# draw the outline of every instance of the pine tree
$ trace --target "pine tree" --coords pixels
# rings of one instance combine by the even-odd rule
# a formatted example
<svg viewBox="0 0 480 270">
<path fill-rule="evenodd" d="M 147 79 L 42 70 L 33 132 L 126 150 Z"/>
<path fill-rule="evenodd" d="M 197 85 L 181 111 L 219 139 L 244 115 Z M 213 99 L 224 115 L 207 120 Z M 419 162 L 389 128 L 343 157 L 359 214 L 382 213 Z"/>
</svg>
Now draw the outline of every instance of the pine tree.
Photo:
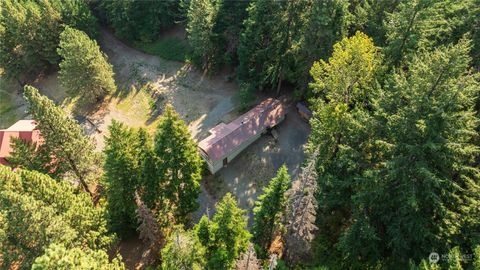
<svg viewBox="0 0 480 270">
<path fill-rule="evenodd" d="M 205 215 L 195 229 L 200 242 L 206 249 L 206 256 L 208 269 L 230 269 L 234 266 L 236 258 L 242 253 L 246 251 L 249 243 L 250 234 L 246 228 L 247 223 L 244 210 L 240 209 L 231 194 L 227 193 L 217 205 L 215 214 L 210 222 L 209 222 Z"/>
<path fill-rule="evenodd" d="M 479 229 L 478 204 L 480 200 L 478 170 L 474 163 L 479 148 L 472 143 L 479 122 L 474 111 L 474 98 L 478 93 L 478 83 L 468 71 L 469 61 L 469 43 L 464 40 L 455 46 L 442 47 L 432 52 L 425 52 L 414 57 L 406 69 L 397 71 L 388 85 L 386 91 L 370 104 L 375 115 L 356 106 L 346 111 L 340 119 L 349 121 L 328 120 L 345 128 L 339 137 L 335 137 L 329 130 L 315 131 L 315 136 L 322 133 L 325 140 L 318 139 L 313 145 L 319 146 L 321 158 L 317 165 L 319 189 L 319 234 L 340 236 L 330 238 L 330 248 L 337 247 L 348 266 L 374 266 L 381 262 L 387 267 L 408 267 L 410 261 L 418 262 L 433 250 L 443 254 L 455 246 L 469 247 L 473 245 L 471 233 Z M 327 121 L 327 117 L 317 113 L 318 121 Z M 313 126 L 312 130 L 327 126 Z"/>
<path fill-rule="evenodd" d="M 91 174 L 96 167 L 98 157 L 94 151 L 95 147 L 94 143 L 87 137 L 83 134 L 82 129 L 75 120 L 69 117 L 64 111 L 45 96 L 41 95 L 38 90 L 31 86 L 25 86 L 24 97 L 28 105 L 28 111 L 37 123 L 37 127 L 45 141 L 46 147 L 50 150 L 50 154 L 55 157 L 56 163 L 66 167 L 67 171 L 73 173 L 84 189 L 87 192 L 93 197 L 93 193 L 89 188 L 88 183 L 94 180 Z"/>
<path fill-rule="evenodd" d="M 41 255 L 50 244 L 57 243 L 72 247 L 87 247 L 93 250 L 109 248 L 113 241 L 113 237 L 107 233 L 104 208 L 93 206 L 89 197 L 84 193 L 79 194 L 71 184 L 64 181 L 57 181 L 41 173 L 22 170 L 12 171 L 8 167 L 0 166 L 0 215 L 4 222 L 0 227 L 0 237 L 4 237 L 0 243 L 0 251 L 2 255 L 3 265 L 8 269 L 10 265 L 29 267 L 35 258 Z"/>
<path fill-rule="evenodd" d="M 338 230 L 345 221 L 351 218 L 350 214 L 352 206 L 349 194 L 363 178 L 361 178 L 363 168 L 369 167 L 371 162 L 383 154 L 374 138 L 374 131 L 375 123 L 371 109 L 374 105 L 377 92 L 375 81 L 380 65 L 380 57 L 377 49 L 370 38 L 358 31 L 354 36 L 344 39 L 335 45 L 332 55 L 327 62 L 322 60 L 314 64 L 311 71 L 313 80 L 311 84 L 312 92 L 317 96 L 311 100 L 314 116 L 311 120 L 312 130 L 307 147 L 310 154 L 317 157 L 311 159 L 304 177 L 308 179 L 318 173 L 318 205 L 322 206 L 316 211 L 316 217 L 319 221 L 319 233 L 327 239 L 325 254 L 317 254 L 322 258 L 328 258 L 331 250 L 336 243 L 329 235 L 338 235 Z M 286 238 L 288 258 L 290 262 L 296 262 L 308 254 L 312 237 L 312 232 L 315 228 L 313 223 L 316 203 L 312 203 L 307 195 L 303 201 L 305 211 L 308 222 L 303 219 L 298 219 L 296 214 L 291 215 L 287 222 L 291 219 L 299 224 L 293 223 L 286 228 L 292 232 L 287 234 L 291 239 Z M 370 252 L 369 246 L 365 246 L 360 249 L 366 253 Z M 360 237 L 369 237 L 367 232 Z M 294 193 L 302 192 L 303 187 Z M 292 210 L 296 208 L 289 204 Z"/>
<path fill-rule="evenodd" d="M 56 177 L 64 173 L 64 168 L 62 168 L 61 164 L 56 164 L 55 159 L 51 154 L 49 150 L 45 144 L 39 144 L 25 141 L 19 138 L 13 138 L 11 145 L 13 151 L 8 159 L 9 164 L 13 167 L 17 168 L 21 168 L 29 170 L 34 170 L 42 173 L 47 174 L 55 178 Z"/>
<path fill-rule="evenodd" d="M 32 266 L 31 270 L 60 270 L 67 269 L 90 270 L 124 270 L 125 266 L 121 262 L 121 258 L 116 258 L 111 262 L 109 261 L 109 257 L 106 251 L 102 250 L 94 250 L 78 248 L 78 247 L 68 249 L 64 245 L 58 244 L 52 244 L 47 248 L 42 256 L 36 258 Z"/>
<path fill-rule="evenodd" d="M 0 40 L 0 65 L 4 68 L 5 74 L 9 77 L 18 79 L 22 85 L 26 77 L 34 75 L 49 65 L 58 62 L 58 56 L 54 50 L 58 44 L 58 36 L 61 31 L 61 26 L 59 23 L 61 16 L 59 12 L 52 7 L 50 1 L 43 1 L 39 3 L 31 1 L 25 2 L 10 0 L 0 2 Z"/>
<path fill-rule="evenodd" d="M 277 174 L 263 190 L 263 194 L 258 197 L 253 210 L 254 215 L 253 232 L 254 241 L 259 244 L 263 249 L 268 249 L 270 245 L 275 232 L 278 228 L 284 212 L 286 200 L 285 193 L 289 187 L 290 183 L 290 177 L 287 170 L 287 168 L 284 164 L 278 171 Z"/>
<path fill-rule="evenodd" d="M 475 247 L 473 251 L 474 251 L 473 256 L 474 254 L 474 259 L 473 264 L 472 266 L 474 270 L 480 270 L 480 245 L 479 245 Z"/>
<path fill-rule="evenodd" d="M 106 138 L 106 145 L 104 151 L 106 157 L 104 166 L 105 174 L 104 180 L 107 197 L 110 220 L 110 224 L 114 231 L 120 232 L 124 235 L 134 231 L 137 227 L 136 207 L 135 196 L 136 189 L 139 184 L 139 177 L 141 170 L 140 165 L 141 163 L 139 141 L 137 132 L 114 120 L 109 127 L 109 137 Z"/>
<path fill-rule="evenodd" d="M 394 12 L 388 14 L 385 23 L 387 42 L 385 53 L 392 66 L 398 66 L 403 61 L 411 59 L 415 52 L 419 50 L 431 50 L 443 44 L 457 43 L 465 33 L 469 33 L 474 34 L 475 30 L 471 29 L 475 24 L 471 18 L 478 17 L 480 10 L 475 7 L 479 4 L 469 0 L 463 1 L 416 0 L 414 1 L 401 1 L 397 8 Z"/>
<path fill-rule="evenodd" d="M 238 47 L 239 60 L 238 75 L 241 80 L 254 84 L 254 88 L 261 88 L 269 84 L 274 85 L 277 81 L 278 77 L 272 78 L 272 72 L 275 68 L 269 62 L 277 60 L 279 56 L 276 47 L 280 44 L 280 40 L 277 34 L 278 27 L 286 27 L 280 23 L 284 2 L 269 0 L 257 0 L 251 2 L 249 7 L 247 8 L 248 14 L 247 18 L 244 23 L 244 30 L 241 35 L 239 49 Z"/>
<path fill-rule="evenodd" d="M 216 70 L 220 69 L 223 65 L 229 65 L 236 66 L 238 63 L 237 49 L 239 45 L 240 38 L 240 34 L 243 30 L 243 23 L 247 15 L 247 9 L 249 2 L 247 1 L 232 1 L 224 0 L 222 1 L 216 1 L 217 11 L 215 18 L 213 29 L 213 35 L 211 39 L 214 49 L 212 64 L 214 69 Z"/>
<path fill-rule="evenodd" d="M 60 59 L 56 51 L 59 40 L 59 35 L 63 29 L 63 25 L 70 25 L 87 32 L 93 37 L 97 31 L 95 18 L 84 1 L 68 0 L 20 1 L 6 0 L 0 2 L 0 42 L 0 64 L 8 77 L 17 79 L 22 86 L 26 80 L 30 79 L 38 74 L 38 73 L 51 65 L 57 64 Z"/>
<path fill-rule="evenodd" d="M 150 208 L 154 209 L 167 202 L 175 217 L 178 222 L 182 222 L 188 219 L 188 214 L 197 208 L 197 199 L 199 192 L 201 176 L 202 162 L 196 147 L 195 143 L 190 136 L 185 123 L 180 118 L 171 105 L 167 105 L 158 125 L 155 137 L 155 142 L 154 151 L 157 163 L 155 167 L 156 173 L 155 178 L 148 180 L 143 188 L 144 192 L 149 192 L 154 195 L 148 196 L 145 201 Z"/>
<path fill-rule="evenodd" d="M 213 1 L 209 0 L 191 0 L 188 8 L 187 19 L 188 20 L 186 29 L 188 41 L 192 50 L 192 62 L 203 69 L 208 69 L 208 65 L 214 48 L 211 41 L 212 31 L 216 14 L 216 9 Z"/>
<path fill-rule="evenodd" d="M 192 231 L 186 232 L 178 227 L 169 237 L 165 246 L 162 250 L 161 253 L 162 260 L 161 269 L 168 270 L 176 270 L 187 269 L 198 270 L 205 269 L 205 248 L 199 243 L 198 239 Z"/>
<path fill-rule="evenodd" d="M 340 0 L 320 1 L 313 0 L 306 1 L 305 16 L 304 21 L 301 22 L 301 37 L 298 42 L 299 51 L 295 59 L 295 70 L 292 71 L 293 74 L 298 74 L 296 80 L 300 87 L 306 87 L 309 79 L 309 72 L 313 62 L 321 59 L 326 61 L 331 54 L 333 49 L 333 45 L 345 37 L 350 23 L 349 18 L 351 15 L 348 10 L 348 2 L 344 0 Z"/>
<path fill-rule="evenodd" d="M 106 55 L 102 53 L 96 41 L 92 40 L 83 32 L 67 26 L 60 36 L 60 42 L 58 50 L 58 54 L 63 58 L 59 65 L 60 67 L 59 78 L 62 84 L 71 96 L 79 96 L 83 102 L 91 102 L 98 101 L 108 94 L 113 93 L 116 88 L 114 83 L 112 66 L 107 62 Z"/>
<path fill-rule="evenodd" d="M 286 79 L 291 73 L 288 67 L 294 62 L 296 55 L 292 49 L 293 42 L 299 40 L 300 30 L 302 26 L 300 19 L 303 15 L 305 8 L 305 1 L 290 1 L 259 0 L 251 2 L 248 10 L 248 16 L 244 23 L 245 28 L 240 39 L 239 52 L 239 78 L 244 81 L 253 84 L 253 87 L 262 89 L 268 87 L 277 90 L 277 95 L 280 89 L 282 81 Z"/>
<path fill-rule="evenodd" d="M 139 232 L 139 238 L 146 242 L 151 247 L 155 250 L 161 243 L 161 232 L 157 221 L 154 214 L 141 200 L 139 195 L 135 193 L 135 198 L 137 207 L 136 211 L 138 223 L 140 224 L 137 229 Z"/>
<path fill-rule="evenodd" d="M 178 12 L 179 5 L 178 1 L 141 1 L 121 0 L 119 1 L 104 1 L 99 5 L 105 13 L 108 21 L 115 30 L 115 34 L 120 37 L 134 41 L 138 41 L 147 42 L 157 40 L 160 31 L 164 30 L 173 25 Z"/>
<path fill-rule="evenodd" d="M 386 25 L 385 23 L 387 16 L 395 11 L 401 1 L 393 0 L 365 0 L 363 1 L 358 1 L 350 2 L 349 9 L 351 14 L 349 32 L 352 33 L 359 31 L 364 33 L 371 37 L 376 45 L 382 47 L 386 45 Z"/>
</svg>

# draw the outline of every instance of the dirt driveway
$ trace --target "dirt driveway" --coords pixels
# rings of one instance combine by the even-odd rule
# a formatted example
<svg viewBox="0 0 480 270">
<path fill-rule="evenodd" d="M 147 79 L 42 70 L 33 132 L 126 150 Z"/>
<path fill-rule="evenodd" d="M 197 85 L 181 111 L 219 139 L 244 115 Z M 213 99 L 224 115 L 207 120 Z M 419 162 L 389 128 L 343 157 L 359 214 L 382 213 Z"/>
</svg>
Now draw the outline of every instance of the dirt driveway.
<svg viewBox="0 0 480 270">
<path fill-rule="evenodd" d="M 301 118 L 292 105 L 289 109 L 286 119 L 280 124 L 277 127 L 279 137 L 277 143 L 271 135 L 264 135 L 258 140 L 251 145 L 224 168 L 219 171 L 216 175 L 207 177 L 202 183 L 202 192 L 199 198 L 200 208 L 194 214 L 194 221 L 197 221 L 202 215 L 207 213 L 211 216 L 214 211 L 214 202 L 218 201 L 225 193 L 230 192 L 236 196 L 240 207 L 248 211 L 249 221 L 251 227 L 253 216 L 252 210 L 256 199 L 261 193 L 262 189 L 276 173 L 276 172 L 281 165 L 286 164 L 292 179 L 298 174 L 301 165 L 304 159 L 303 147 L 307 141 L 310 130 L 309 125 Z"/>
</svg>

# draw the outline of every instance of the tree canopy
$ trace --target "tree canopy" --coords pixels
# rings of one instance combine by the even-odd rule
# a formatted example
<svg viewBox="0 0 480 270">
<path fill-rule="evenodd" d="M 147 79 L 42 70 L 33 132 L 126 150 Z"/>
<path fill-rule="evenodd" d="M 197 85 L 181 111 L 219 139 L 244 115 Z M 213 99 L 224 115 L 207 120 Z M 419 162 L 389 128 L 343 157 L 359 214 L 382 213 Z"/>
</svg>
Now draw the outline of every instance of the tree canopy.
<svg viewBox="0 0 480 270">
<path fill-rule="evenodd" d="M 50 244 L 61 244 L 67 247 L 77 247 L 82 248 L 87 247 L 93 250 L 108 248 L 114 239 L 107 231 L 104 208 L 94 206 L 86 193 L 77 193 L 72 185 L 64 181 L 57 181 L 41 173 L 23 170 L 11 171 L 8 167 L 0 166 L 0 214 L 2 221 L 0 229 L 1 233 L 0 250 L 3 265 L 7 267 L 18 264 L 23 268 L 31 265 L 35 258 L 42 255 Z"/>
<path fill-rule="evenodd" d="M 58 53 L 62 59 L 59 65 L 60 69 L 59 74 L 59 78 L 62 84 L 70 95 L 74 97 L 78 96 L 82 102 L 93 102 L 98 101 L 108 94 L 113 93 L 116 89 L 115 83 L 113 77 L 113 71 L 112 67 L 107 61 L 106 55 L 102 53 L 95 40 L 90 39 L 84 32 L 67 26 L 64 31 L 60 34 L 60 39 L 59 48 L 57 49 Z"/>
<path fill-rule="evenodd" d="M 54 162 L 58 165 L 54 168 L 67 172 L 72 173 L 82 186 L 84 190 L 93 196 L 93 191 L 90 190 L 89 183 L 96 181 L 95 177 L 93 173 L 97 167 L 98 155 L 94 152 L 95 146 L 92 140 L 83 134 L 83 130 L 76 121 L 69 116 L 64 110 L 56 105 L 47 97 L 40 94 L 36 88 L 26 85 L 24 91 L 24 97 L 28 105 L 28 111 L 36 121 L 38 130 L 41 132 L 45 144 L 49 150 L 51 155 L 55 157 Z"/>
</svg>

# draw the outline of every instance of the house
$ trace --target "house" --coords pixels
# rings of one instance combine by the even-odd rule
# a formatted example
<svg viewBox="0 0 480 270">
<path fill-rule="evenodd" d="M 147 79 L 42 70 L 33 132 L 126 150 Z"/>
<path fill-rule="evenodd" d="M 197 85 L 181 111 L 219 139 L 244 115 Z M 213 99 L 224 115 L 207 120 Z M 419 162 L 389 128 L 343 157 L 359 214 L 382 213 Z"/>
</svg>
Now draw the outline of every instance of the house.
<svg viewBox="0 0 480 270">
<path fill-rule="evenodd" d="M 28 142 L 32 142 L 36 143 L 42 140 L 39 130 L 36 129 L 36 122 L 33 120 L 20 120 L 14 124 L 6 129 L 0 130 L 0 164 L 5 165 L 9 165 L 7 160 L 13 150 L 11 146 L 11 142 L 12 138 L 19 138 L 24 140 Z"/>
<path fill-rule="evenodd" d="M 210 135 L 198 144 L 202 156 L 206 162 L 211 173 L 215 173 L 225 166 L 234 158 L 248 146 L 259 138 L 263 134 L 280 123 L 285 118 L 286 112 L 285 106 L 278 99 L 268 98 L 254 108 L 228 124 L 221 123 L 209 130 Z"/>
</svg>

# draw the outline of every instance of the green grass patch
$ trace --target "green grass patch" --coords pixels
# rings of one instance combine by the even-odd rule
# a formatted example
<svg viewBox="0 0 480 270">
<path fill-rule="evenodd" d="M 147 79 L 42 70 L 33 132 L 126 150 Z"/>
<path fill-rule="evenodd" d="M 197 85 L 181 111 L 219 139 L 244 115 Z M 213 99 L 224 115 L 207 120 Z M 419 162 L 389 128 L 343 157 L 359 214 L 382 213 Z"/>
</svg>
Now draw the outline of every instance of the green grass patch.
<svg viewBox="0 0 480 270">
<path fill-rule="evenodd" d="M 185 40 L 174 37 L 166 37 L 151 43 L 141 43 L 139 42 L 134 45 L 146 53 L 159 56 L 164 59 L 182 62 L 186 61 L 189 50 L 188 44 Z"/>
<path fill-rule="evenodd" d="M 123 122 L 130 123 L 137 123 L 133 126 L 138 126 L 145 127 L 149 133 L 153 134 L 159 121 L 158 117 L 154 116 L 154 111 L 153 104 L 156 104 L 147 89 L 148 85 L 145 85 L 139 89 L 133 88 L 125 95 L 120 98 L 118 97 L 113 101 L 117 110 L 118 110 L 125 119 L 116 119 Z"/>
<path fill-rule="evenodd" d="M 19 120 L 21 116 L 17 109 L 17 106 L 15 106 L 15 103 L 12 98 L 11 94 L 6 92 L 2 90 L 0 90 L 0 128 L 6 128 L 13 124 L 18 120 Z"/>
</svg>

